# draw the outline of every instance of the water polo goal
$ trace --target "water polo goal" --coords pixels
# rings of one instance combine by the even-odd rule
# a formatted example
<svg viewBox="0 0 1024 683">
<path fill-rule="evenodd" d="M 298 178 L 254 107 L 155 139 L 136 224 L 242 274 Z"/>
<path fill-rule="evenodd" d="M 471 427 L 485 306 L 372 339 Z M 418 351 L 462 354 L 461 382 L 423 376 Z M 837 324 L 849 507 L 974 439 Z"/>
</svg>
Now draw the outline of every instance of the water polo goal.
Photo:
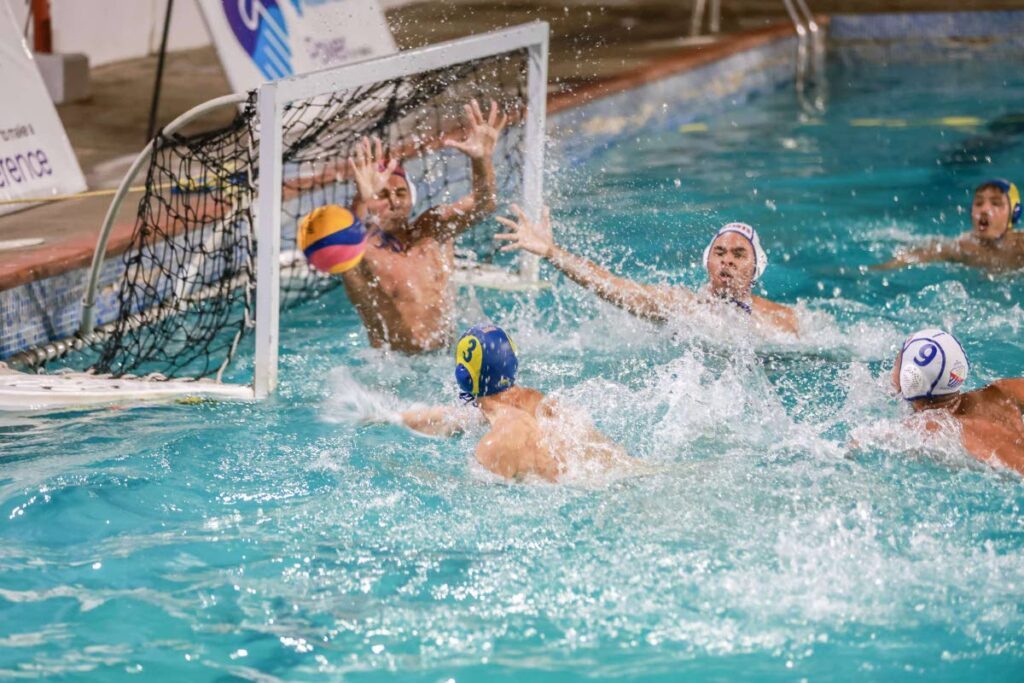
<svg viewBox="0 0 1024 683">
<path fill-rule="evenodd" d="M 339 280 L 310 270 L 296 247 L 295 232 L 302 215 L 324 204 L 351 205 L 354 191 L 345 160 L 364 135 L 381 137 L 388 157 L 399 158 L 418 191 L 417 212 L 470 192 L 470 161 L 441 143 L 461 131 L 463 105 L 473 98 L 485 103 L 493 100 L 510 116 L 494 154 L 500 204 L 519 203 L 535 218 L 541 210 L 548 46 L 548 24 L 532 23 L 266 83 L 255 91 L 225 96 L 197 107 L 163 128 L 136 159 L 111 202 L 86 280 L 80 331 L 75 337 L 31 349 L 7 360 L 16 369 L 38 368 L 74 350 L 87 371 L 40 375 L 0 371 L 0 407 L 15 405 L 49 408 L 189 395 L 262 399 L 272 392 L 277 381 L 279 315 L 284 308 L 324 295 L 339 285 Z M 529 256 L 513 262 L 493 246 L 496 225 L 475 227 L 457 241 L 458 281 L 486 286 L 514 288 L 536 281 L 537 263 Z M 113 254 L 114 219 L 139 173 L 145 172 L 145 183 L 132 232 Z M 181 132 L 212 111 L 227 107 L 236 111 L 231 124 L 198 133 Z"/>
</svg>

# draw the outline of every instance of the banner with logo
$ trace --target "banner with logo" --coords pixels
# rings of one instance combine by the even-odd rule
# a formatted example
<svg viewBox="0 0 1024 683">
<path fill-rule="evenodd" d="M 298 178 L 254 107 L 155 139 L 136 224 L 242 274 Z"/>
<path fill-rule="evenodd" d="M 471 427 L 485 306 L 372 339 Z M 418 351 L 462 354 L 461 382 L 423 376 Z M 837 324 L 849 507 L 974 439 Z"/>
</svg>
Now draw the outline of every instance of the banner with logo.
<svg viewBox="0 0 1024 683">
<path fill-rule="evenodd" d="M 85 179 L 48 92 L 18 25 L 7 3 L 0 1 L 0 110 L 0 200 L 24 199 L 74 193 L 86 189 Z M 0 204 L 0 215 L 23 209 L 28 205 Z"/>
<path fill-rule="evenodd" d="M 198 0 L 213 40 L 234 91 L 252 90 L 263 82 L 395 52 L 396 47 L 377 0 Z"/>
</svg>

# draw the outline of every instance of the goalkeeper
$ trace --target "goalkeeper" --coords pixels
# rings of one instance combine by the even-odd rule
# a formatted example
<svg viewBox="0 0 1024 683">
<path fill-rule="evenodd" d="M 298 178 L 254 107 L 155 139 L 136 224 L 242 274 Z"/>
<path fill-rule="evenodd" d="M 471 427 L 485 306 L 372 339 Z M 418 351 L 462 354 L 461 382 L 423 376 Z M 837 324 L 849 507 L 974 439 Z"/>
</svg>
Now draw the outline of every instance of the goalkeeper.
<svg viewBox="0 0 1024 683">
<path fill-rule="evenodd" d="M 465 105 L 468 132 L 464 140 L 445 139 L 444 144 L 465 154 L 472 163 L 472 191 L 454 203 L 431 207 L 413 220 L 414 187 L 396 160 L 385 161 L 381 140 L 364 138 L 348 161 L 349 169 L 358 188 L 352 211 L 369 229 L 365 254 L 358 266 L 341 274 L 348 297 L 361 317 L 372 347 L 387 347 L 410 354 L 445 348 L 453 341 L 455 293 L 450 281 L 454 270 L 454 239 L 496 209 L 496 179 L 492 155 L 507 118 L 492 100 L 489 113 L 485 116 L 476 99 Z"/>
</svg>

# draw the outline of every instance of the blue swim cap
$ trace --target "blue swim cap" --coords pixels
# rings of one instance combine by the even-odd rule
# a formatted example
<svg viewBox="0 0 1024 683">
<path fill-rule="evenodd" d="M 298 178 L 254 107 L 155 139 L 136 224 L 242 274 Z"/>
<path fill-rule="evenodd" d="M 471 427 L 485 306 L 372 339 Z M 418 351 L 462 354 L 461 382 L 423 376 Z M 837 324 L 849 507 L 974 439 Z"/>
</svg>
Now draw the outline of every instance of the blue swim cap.
<svg viewBox="0 0 1024 683">
<path fill-rule="evenodd" d="M 518 366 L 515 345 L 503 330 L 493 325 L 487 326 L 475 326 L 462 335 L 457 344 L 455 358 L 456 362 L 455 377 L 460 389 L 460 398 L 470 400 L 499 393 L 514 385 Z"/>
<path fill-rule="evenodd" d="M 1016 185 L 1008 180 L 1000 178 L 993 178 L 985 181 L 976 188 L 976 192 L 985 187 L 991 186 L 999 188 L 1007 197 L 1010 208 L 1009 226 L 1012 227 L 1018 223 L 1022 214 L 1022 206 L 1021 195 Z"/>
</svg>

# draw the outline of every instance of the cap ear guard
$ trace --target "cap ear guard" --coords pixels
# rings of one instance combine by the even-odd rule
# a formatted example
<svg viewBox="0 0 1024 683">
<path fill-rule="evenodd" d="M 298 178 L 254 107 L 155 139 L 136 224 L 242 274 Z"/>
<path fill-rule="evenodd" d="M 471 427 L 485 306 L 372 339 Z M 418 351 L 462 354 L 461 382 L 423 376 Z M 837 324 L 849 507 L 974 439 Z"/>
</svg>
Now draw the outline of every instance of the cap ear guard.
<svg viewBox="0 0 1024 683">
<path fill-rule="evenodd" d="M 1007 195 L 1010 206 L 1010 223 L 1011 227 L 1016 225 L 1020 221 L 1024 208 L 1022 205 L 1020 192 L 1015 184 L 1009 182 L 1009 189 Z"/>
<path fill-rule="evenodd" d="M 415 184 L 408 176 L 402 168 L 401 176 L 405 181 L 408 189 L 410 200 L 410 206 L 414 209 L 417 202 L 417 192 Z"/>
</svg>

